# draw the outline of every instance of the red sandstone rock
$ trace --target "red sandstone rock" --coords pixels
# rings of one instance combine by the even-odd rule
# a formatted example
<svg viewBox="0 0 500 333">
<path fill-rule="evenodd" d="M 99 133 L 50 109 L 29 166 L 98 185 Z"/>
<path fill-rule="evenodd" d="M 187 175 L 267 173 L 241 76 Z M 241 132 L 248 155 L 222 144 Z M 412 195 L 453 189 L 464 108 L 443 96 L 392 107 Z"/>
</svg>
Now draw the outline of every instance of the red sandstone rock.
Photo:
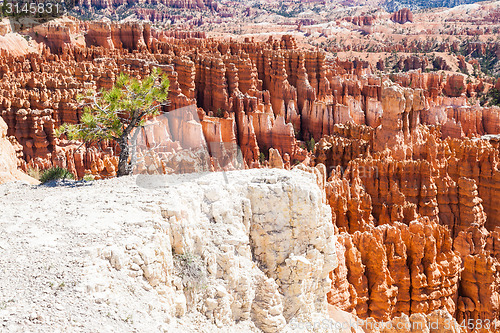
<svg viewBox="0 0 500 333">
<path fill-rule="evenodd" d="M 447 96 L 454 97 L 458 97 L 465 93 L 466 89 L 465 80 L 465 76 L 460 74 L 454 74 L 447 79 L 446 84 L 444 88 L 444 92 Z"/>
<path fill-rule="evenodd" d="M 461 283 L 461 292 L 457 302 L 458 311 L 457 318 L 459 321 L 480 318 L 491 321 L 499 320 L 499 312 L 500 308 L 498 288 L 500 281 L 499 275 L 500 269 L 499 257 L 500 249 L 497 244 L 500 239 L 498 229 L 490 233 L 485 229 L 472 226 L 459 234 L 454 244 L 454 248 L 459 251 L 462 258 L 462 265 L 463 269 Z"/>
<path fill-rule="evenodd" d="M 38 181 L 30 177 L 19 170 L 18 169 L 18 162 L 15 148 L 7 138 L 7 126 L 3 119 L 0 116 L 0 183 L 12 181 L 19 180 L 25 181 L 31 184 L 37 184 Z"/>
<path fill-rule="evenodd" d="M 469 167 L 480 161 L 466 155 L 462 149 L 457 152 L 459 140 L 442 142 L 438 140 L 432 145 L 427 147 L 427 156 L 432 161 L 437 160 L 454 167 L 448 169 L 433 162 L 417 161 L 420 166 L 398 161 L 398 166 L 390 166 L 387 160 L 379 160 L 377 164 L 367 158 L 352 161 L 341 179 L 340 167 L 332 175 L 326 187 L 329 202 L 336 217 L 335 223 L 341 231 L 347 231 L 346 237 L 357 239 L 358 231 L 371 235 L 377 234 L 378 229 L 408 224 L 417 230 L 423 226 L 433 225 L 438 234 L 433 237 L 437 243 L 442 242 L 443 249 L 429 251 L 428 245 L 406 252 L 407 256 L 434 253 L 447 253 L 445 261 L 449 263 L 439 268 L 441 258 L 427 268 L 414 267 L 409 271 L 420 272 L 412 277 L 412 281 L 443 287 L 441 291 L 433 291 L 421 284 L 413 284 L 410 292 L 413 301 L 409 304 L 406 292 L 393 294 L 391 285 L 395 285 L 398 290 L 408 290 L 405 284 L 405 268 L 396 264 L 410 262 L 400 254 L 394 256 L 394 266 L 379 259 L 374 259 L 380 266 L 371 272 L 378 272 L 378 283 L 384 291 L 384 297 L 373 296 L 369 301 L 368 312 L 371 316 L 391 317 L 398 313 L 428 312 L 436 308 L 446 309 L 461 320 L 470 318 L 495 319 L 497 310 L 496 294 L 485 288 L 486 283 L 495 285 L 500 282 L 494 277 L 484 284 L 477 277 L 485 271 L 496 271 L 497 263 L 482 256 L 467 258 L 486 246 L 498 252 L 495 241 L 497 234 L 490 236 L 486 229 L 470 239 L 465 232 L 481 231 L 481 226 L 489 223 L 484 212 L 474 180 L 457 176 L 461 174 L 470 177 L 475 175 Z M 334 290 L 329 295 L 330 302 L 364 317 L 356 310 L 357 302 Z M 332 273 L 333 285 L 346 291 L 346 278 L 349 274 L 349 265 L 341 263 L 338 269 Z M 335 155 L 329 155 L 326 141 L 317 145 L 322 152 L 319 156 L 328 166 Z M 375 242 L 371 244 L 362 263 L 378 257 Z M 363 206 L 359 204 L 360 193 L 366 193 L 372 204 Z M 469 272 L 466 279 L 459 278 L 459 268 L 462 261 Z M 461 164 L 453 158 L 453 154 L 460 154 L 460 161 L 466 161 L 464 168 L 454 169 Z M 485 303 L 482 314 L 469 304 Z M 461 253 L 460 257 L 451 251 L 451 243 L 455 237 L 455 248 Z M 411 224 L 420 216 L 426 216 L 424 224 Z M 485 150 L 482 155 L 488 152 L 489 143 L 477 145 Z M 457 292 L 457 285 L 468 290 L 465 294 Z M 361 191 L 353 191 L 357 183 L 364 185 Z M 389 267 L 390 277 L 384 277 L 385 265 Z M 449 280 L 443 284 L 442 275 L 445 271 Z M 441 153 L 450 149 L 454 152 L 451 156 Z M 496 220 L 497 213 L 492 212 L 490 221 Z M 476 268 L 476 261 L 482 265 L 489 268 Z M 433 282 L 427 274 L 436 274 Z M 412 248 L 404 239 L 409 239 L 402 236 L 403 243 Z M 484 170 L 491 170 L 491 166 L 487 163 Z M 473 291 L 478 289 L 482 291 L 479 295 Z M 490 224 L 492 231 L 497 222 Z M 483 156 L 482 161 L 492 161 Z M 354 270 L 359 272 L 359 263 Z M 365 172 L 373 168 L 376 172 Z M 402 244 L 397 239 L 394 244 Z M 444 294 L 448 297 L 435 296 Z M 431 299 L 439 297 L 439 301 Z M 492 210 L 488 203 L 487 209 Z M 351 140 L 357 136 L 351 135 Z M 357 294 L 351 290 L 351 295 Z"/>
<path fill-rule="evenodd" d="M 368 311 L 361 309 L 359 302 L 348 302 L 344 296 L 344 303 L 340 302 L 331 295 L 329 299 L 330 303 L 350 311 L 357 306 L 355 313 L 362 318 L 369 316 L 379 320 L 386 319 L 402 313 L 428 313 L 436 309 L 445 309 L 451 313 L 455 312 L 454 300 L 458 289 L 456 283 L 459 277 L 461 259 L 456 253 L 452 252 L 449 234 L 444 227 L 428 221 L 412 221 L 409 226 L 398 223 L 391 226 L 386 225 L 373 228 L 368 232 L 350 234 L 342 234 L 343 242 L 353 238 L 353 244 L 361 256 L 357 257 L 358 264 L 346 258 L 347 277 L 364 275 L 372 288 L 367 303 Z M 346 274 L 338 270 L 334 273 L 334 281 L 338 280 L 337 285 L 344 283 Z M 363 288 L 359 280 L 348 279 L 352 289 L 359 290 Z M 360 265 L 366 269 L 359 271 Z M 446 264 L 442 265 L 444 259 Z"/>
<path fill-rule="evenodd" d="M 156 32 L 149 32 L 149 28 L 131 24 L 122 25 L 99 23 L 93 23 L 82 27 L 87 30 L 87 45 L 103 45 L 106 49 L 76 49 L 63 55 L 61 64 L 75 74 L 73 79 L 64 78 L 50 79 L 37 73 L 39 67 L 48 62 L 29 57 L 34 74 L 26 72 L 25 83 L 19 92 L 26 95 L 10 106 L 13 94 L 5 93 L 3 114 L 10 128 L 17 128 L 11 109 L 50 109 L 55 107 L 54 123 L 47 122 L 43 130 L 28 134 L 27 129 L 22 129 L 23 118 L 34 124 L 29 115 L 19 115 L 18 141 L 23 145 L 27 160 L 34 155 L 47 159 L 52 146 L 50 128 L 65 122 L 77 122 L 79 111 L 71 100 L 82 86 L 111 87 L 117 67 L 132 75 L 145 75 L 151 65 L 138 54 L 126 56 L 127 52 L 120 48 L 144 50 L 148 45 L 163 54 L 155 56 L 156 60 L 170 65 L 158 65 L 167 72 L 171 81 L 171 110 L 197 103 L 207 112 L 235 112 L 237 140 L 245 142 L 242 148 L 248 166 L 257 161 L 260 149 L 266 150 L 275 144 L 282 154 L 289 154 L 291 161 L 304 156 L 292 138 L 297 134 L 307 139 L 313 136 L 317 141 L 324 135 L 333 134 L 335 124 L 349 122 L 378 126 L 384 118 L 386 122 L 375 141 L 375 151 L 385 147 L 386 143 L 395 147 L 410 144 L 406 138 L 401 142 L 400 128 L 406 137 L 420 122 L 443 123 L 443 136 L 455 136 L 493 133 L 499 128 L 498 109 L 474 109 L 473 114 L 465 109 L 447 108 L 445 104 L 457 101 L 437 98 L 443 88 L 443 78 L 437 74 L 410 73 L 410 81 L 400 75 L 397 82 L 411 82 L 411 87 L 423 90 L 419 93 L 404 90 L 404 110 L 396 111 L 394 120 L 390 115 L 391 99 L 384 98 L 382 83 L 371 77 L 366 80 L 342 78 L 347 69 L 352 72 L 364 67 L 356 63 L 327 61 L 320 52 L 298 52 L 292 38 L 284 36 L 281 41 L 271 40 L 266 43 L 225 43 L 192 39 L 185 42 L 171 37 L 169 43 L 155 41 L 153 46 L 148 41 L 152 35 L 159 36 Z M 460 86 L 455 75 L 445 80 L 444 93 L 452 95 Z M 19 67 L 8 61 L 3 71 L 10 81 L 14 80 L 12 73 L 18 71 Z M 293 132 L 280 125 L 273 130 L 275 122 L 281 114 L 285 124 L 292 123 Z M 242 125 L 249 123 L 251 115 L 253 128 L 246 135 Z M 45 85 L 51 89 L 35 94 L 31 89 Z M 72 56 L 80 62 L 79 66 L 71 66 Z M 47 58 L 50 64 L 59 59 L 57 55 Z M 209 48 L 216 52 L 195 51 Z M 391 135 L 394 125 L 398 128 L 395 135 Z M 386 128 L 387 143 L 382 133 Z M 104 61 L 108 52 L 112 57 Z M 50 142 L 44 148 L 44 139 Z M 65 31 L 78 28 L 69 26 Z M 47 91 L 57 91 L 52 96 Z M 414 103 L 415 95 L 420 101 Z M 120 59 L 112 60 L 120 54 Z M 177 55 L 182 48 L 182 55 Z"/>
<path fill-rule="evenodd" d="M 413 15 L 411 11 L 407 8 L 402 8 L 404 9 L 401 9 L 391 15 L 391 20 L 398 23 L 403 24 L 407 22 L 413 22 Z"/>
</svg>

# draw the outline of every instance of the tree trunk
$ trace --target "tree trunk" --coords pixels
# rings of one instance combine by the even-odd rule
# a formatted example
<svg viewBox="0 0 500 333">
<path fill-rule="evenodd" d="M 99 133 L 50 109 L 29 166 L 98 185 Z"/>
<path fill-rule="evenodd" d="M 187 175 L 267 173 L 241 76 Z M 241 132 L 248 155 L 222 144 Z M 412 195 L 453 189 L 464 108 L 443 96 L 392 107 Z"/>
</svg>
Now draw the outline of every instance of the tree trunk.
<svg viewBox="0 0 500 333">
<path fill-rule="evenodd" d="M 136 127 L 131 139 L 131 147 L 129 147 L 131 151 L 130 153 L 131 157 L 131 162 L 130 164 L 131 172 L 137 163 L 137 142 L 138 136 L 142 128 L 140 127 Z"/>
<path fill-rule="evenodd" d="M 129 174 L 131 170 L 128 164 L 129 152 L 129 148 L 127 140 L 127 136 L 122 135 L 118 141 L 120 148 L 119 162 L 118 164 L 117 177 L 123 176 Z"/>
<path fill-rule="evenodd" d="M 133 129 L 137 127 L 139 120 L 141 117 L 138 110 L 134 111 L 129 124 L 124 130 L 118 141 L 121 150 L 119 158 L 118 168 L 117 175 L 118 177 L 126 175 L 129 175 L 132 170 L 132 165 L 128 163 L 128 159 L 130 154 L 130 149 L 128 139 L 130 134 Z"/>
</svg>

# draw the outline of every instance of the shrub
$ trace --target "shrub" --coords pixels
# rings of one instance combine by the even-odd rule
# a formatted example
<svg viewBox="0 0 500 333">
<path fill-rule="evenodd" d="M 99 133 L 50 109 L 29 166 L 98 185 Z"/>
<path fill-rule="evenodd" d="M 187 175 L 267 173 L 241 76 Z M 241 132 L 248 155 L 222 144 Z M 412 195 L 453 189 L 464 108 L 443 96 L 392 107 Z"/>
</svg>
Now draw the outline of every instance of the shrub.
<svg viewBox="0 0 500 333">
<path fill-rule="evenodd" d="M 28 171 L 28 175 L 33 178 L 37 180 L 40 180 L 40 171 L 38 167 L 32 168 L 34 167 L 29 167 Z"/>
<path fill-rule="evenodd" d="M 315 142 L 314 138 L 311 138 L 307 143 L 307 150 L 314 153 L 315 147 Z"/>
<path fill-rule="evenodd" d="M 95 177 L 91 174 L 85 174 L 83 178 L 84 181 L 94 181 L 95 179 Z"/>
<path fill-rule="evenodd" d="M 495 105 L 500 106 L 500 90 L 493 88 L 488 92 L 489 104 L 491 105 Z"/>
<path fill-rule="evenodd" d="M 265 161 L 266 159 L 266 156 L 265 155 L 262 151 L 259 156 L 259 160 L 262 165 Z"/>
<path fill-rule="evenodd" d="M 52 180 L 63 179 L 74 179 L 74 175 L 69 171 L 66 169 L 58 167 L 53 167 L 48 169 L 43 172 L 40 178 L 41 183 L 45 183 Z"/>
<path fill-rule="evenodd" d="M 79 124 L 65 123 L 55 131 L 57 136 L 64 134 L 70 139 L 75 139 L 87 142 L 97 142 L 114 139 L 120 148 L 117 176 L 129 175 L 132 170 L 134 158 L 129 162 L 129 157 L 133 154 L 131 145 L 135 144 L 129 140 L 130 134 L 137 128 L 143 125 L 147 118 L 161 114 L 161 106 L 166 105 L 169 85 L 168 77 L 156 67 L 152 69 L 151 74 L 140 81 L 136 78 L 122 73 L 118 76 L 113 88 L 109 90 L 93 91 L 87 91 L 85 96 L 80 96 L 79 100 L 85 105 Z"/>
<path fill-rule="evenodd" d="M 215 113 L 215 116 L 219 118 L 224 118 L 225 111 L 222 109 L 220 108 L 219 107 Z"/>
<path fill-rule="evenodd" d="M 197 289 L 205 284 L 206 278 L 206 271 L 203 263 L 201 258 L 191 253 L 185 253 L 183 254 L 177 254 L 173 256 L 174 267 L 177 274 L 182 280 L 184 287 L 188 289 Z"/>
</svg>

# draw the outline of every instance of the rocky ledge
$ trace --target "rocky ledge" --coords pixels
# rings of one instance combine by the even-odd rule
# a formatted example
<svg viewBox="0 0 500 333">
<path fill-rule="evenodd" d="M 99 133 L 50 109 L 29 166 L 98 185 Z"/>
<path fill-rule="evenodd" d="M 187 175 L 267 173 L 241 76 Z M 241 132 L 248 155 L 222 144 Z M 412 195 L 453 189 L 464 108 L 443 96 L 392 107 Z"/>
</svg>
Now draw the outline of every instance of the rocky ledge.
<svg viewBox="0 0 500 333">
<path fill-rule="evenodd" d="M 90 182 L 73 182 L 34 186 L 17 182 L 0 185 L 0 205 L 3 213 L 0 219 L 0 266 L 3 273 L 0 297 L 0 326 L 11 332 L 44 330 L 85 331 L 204 331 L 224 328 L 233 331 L 255 331 L 274 332 L 287 330 L 286 324 L 294 318 L 304 321 L 327 313 L 327 293 L 330 288 L 329 274 L 336 266 L 335 241 L 331 212 L 312 174 L 297 170 L 291 171 L 274 169 L 226 172 L 227 183 L 222 172 L 195 176 L 167 176 L 153 188 L 132 177 Z"/>
</svg>

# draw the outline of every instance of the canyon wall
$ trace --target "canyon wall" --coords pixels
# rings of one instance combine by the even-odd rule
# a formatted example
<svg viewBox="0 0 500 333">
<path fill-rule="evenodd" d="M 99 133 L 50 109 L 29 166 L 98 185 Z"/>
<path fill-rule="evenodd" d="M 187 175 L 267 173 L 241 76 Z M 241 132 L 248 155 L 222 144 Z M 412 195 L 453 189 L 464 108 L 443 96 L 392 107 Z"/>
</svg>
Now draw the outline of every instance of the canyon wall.
<svg viewBox="0 0 500 333">
<path fill-rule="evenodd" d="M 161 0 L 154 3 L 159 4 L 176 8 L 203 9 L 216 7 L 217 3 L 212 0 Z M 130 1 L 118 0 L 114 0 L 110 1 L 106 0 L 79 0 L 75 1 L 75 6 L 80 6 L 91 9 L 102 9 L 109 8 L 118 7 L 125 4 L 132 5 L 135 3 L 139 3 L 141 1 L 128 0 Z"/>
</svg>

